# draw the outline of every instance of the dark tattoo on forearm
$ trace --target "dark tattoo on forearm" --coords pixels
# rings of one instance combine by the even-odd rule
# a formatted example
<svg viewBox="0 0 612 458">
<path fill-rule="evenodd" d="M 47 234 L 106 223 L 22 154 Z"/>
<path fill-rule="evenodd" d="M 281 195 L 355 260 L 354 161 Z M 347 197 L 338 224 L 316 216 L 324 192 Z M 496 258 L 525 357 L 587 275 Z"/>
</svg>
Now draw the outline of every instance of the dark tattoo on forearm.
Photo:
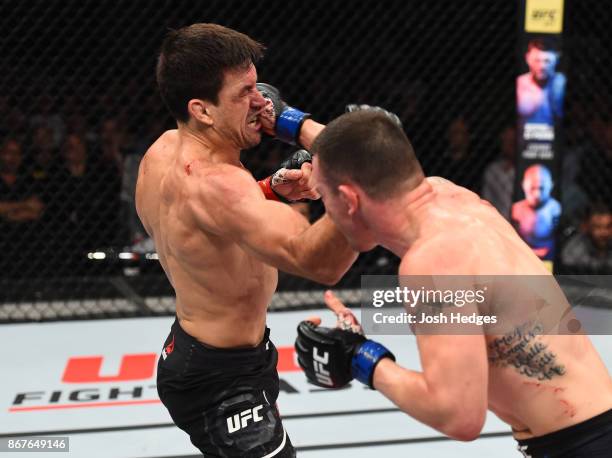
<svg viewBox="0 0 612 458">
<path fill-rule="evenodd" d="M 566 371 L 564 366 L 558 362 L 555 354 L 547 348 L 546 344 L 542 343 L 538 337 L 543 331 L 543 326 L 538 323 L 526 323 L 520 326 L 516 327 L 514 331 L 494 340 L 488 344 L 489 362 L 496 367 L 514 366 L 520 374 L 540 380 L 549 380 L 554 377 L 564 375 Z"/>
</svg>

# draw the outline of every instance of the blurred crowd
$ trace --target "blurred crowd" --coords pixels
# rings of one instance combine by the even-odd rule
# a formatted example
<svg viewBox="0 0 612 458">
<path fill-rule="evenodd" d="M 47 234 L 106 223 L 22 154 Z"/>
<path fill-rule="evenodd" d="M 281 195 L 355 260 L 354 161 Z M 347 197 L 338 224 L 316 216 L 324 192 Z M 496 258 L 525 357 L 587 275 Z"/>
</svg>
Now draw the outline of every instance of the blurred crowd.
<svg viewBox="0 0 612 458">
<path fill-rule="evenodd" d="M 86 253 L 102 249 L 146 246 L 146 237 L 134 210 L 134 193 L 139 161 L 148 147 L 167 127 L 168 118 L 152 116 L 144 126 L 131 126 L 128 112 L 113 114 L 96 106 L 95 116 L 85 114 L 88 108 L 71 99 L 59 102 L 43 93 L 29 117 L 9 98 L 0 96 L 0 184 L 1 276 L 30 275 L 73 275 L 88 270 Z M 554 183 L 554 193 L 560 193 L 564 219 L 560 226 L 560 257 L 564 272 L 612 273 L 612 120 L 579 112 L 584 121 L 567 127 L 562 154 L 561 183 Z M 464 116 L 458 116 L 448 122 L 442 149 L 417 151 L 428 175 L 442 176 L 477 193 L 497 208 L 502 215 L 509 217 L 515 182 L 515 129 L 511 125 L 501 129 L 496 145 L 475 146 L 470 120 Z M 245 157 L 245 163 L 259 179 L 274 171 L 288 150 L 277 143 L 269 142 Z M 295 208 L 308 217 L 320 211 L 300 204 Z M 158 109 L 162 106 L 157 99 L 150 103 Z"/>
<path fill-rule="evenodd" d="M 94 250 L 130 245 L 145 237 L 136 215 L 134 205 L 134 191 L 140 159 L 148 147 L 164 130 L 163 121 L 153 121 L 141 129 L 131 129 L 127 112 L 105 116 L 84 115 L 86 107 L 77 105 L 69 99 L 59 108 L 51 97 L 44 95 L 39 98 L 32 117 L 27 117 L 20 108 L 7 98 L 0 98 L 0 228 L 2 235 L 0 244 L 3 254 L 0 263 L 2 276 L 29 275 L 77 275 L 87 268 L 86 253 Z"/>
<path fill-rule="evenodd" d="M 593 113 L 590 117 L 583 113 L 573 116 L 574 122 L 565 126 L 565 137 L 561 144 L 559 171 L 560 176 L 559 183 L 552 182 L 553 194 L 561 197 L 562 218 L 559 224 L 557 242 L 560 246 L 556 269 L 557 273 L 572 274 L 612 274 L 612 119 L 605 119 Z M 512 194 L 517 179 L 515 171 L 516 157 L 516 131 L 513 125 L 503 128 L 499 134 L 496 157 L 488 161 L 478 161 L 479 154 L 473 153 L 469 126 L 462 116 L 451 121 L 447 131 L 447 148 L 438 164 L 429 174 L 443 176 L 477 193 L 492 204 L 501 214 L 510 219 L 512 202 L 524 196 Z M 580 110 L 580 105 L 574 105 L 574 110 Z"/>
</svg>

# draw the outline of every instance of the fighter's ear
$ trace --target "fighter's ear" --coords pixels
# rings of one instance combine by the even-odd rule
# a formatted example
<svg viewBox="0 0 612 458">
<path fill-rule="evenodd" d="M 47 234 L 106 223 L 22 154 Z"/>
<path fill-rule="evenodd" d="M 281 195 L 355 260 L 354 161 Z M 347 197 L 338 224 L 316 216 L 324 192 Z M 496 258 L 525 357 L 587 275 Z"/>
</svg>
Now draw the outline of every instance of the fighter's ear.
<svg viewBox="0 0 612 458">
<path fill-rule="evenodd" d="M 346 206 L 348 215 L 352 216 L 357 212 L 359 205 L 359 196 L 356 189 L 352 185 L 348 184 L 342 184 L 344 185 L 339 185 L 337 189 L 341 200 Z"/>
<path fill-rule="evenodd" d="M 199 122 L 208 126 L 213 126 L 213 119 L 211 115 L 210 103 L 204 100 L 200 99 L 191 99 L 188 103 L 188 111 L 189 115 Z"/>
</svg>

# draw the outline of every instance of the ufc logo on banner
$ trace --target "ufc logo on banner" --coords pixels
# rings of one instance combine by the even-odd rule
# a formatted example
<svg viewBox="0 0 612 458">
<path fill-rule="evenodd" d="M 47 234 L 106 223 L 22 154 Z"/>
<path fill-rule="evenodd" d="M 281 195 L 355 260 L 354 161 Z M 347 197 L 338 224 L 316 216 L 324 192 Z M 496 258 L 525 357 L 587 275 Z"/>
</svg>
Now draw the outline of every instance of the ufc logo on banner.
<svg viewBox="0 0 612 458">
<path fill-rule="evenodd" d="M 324 352 L 322 356 L 318 353 L 319 351 L 317 347 L 313 347 L 313 363 L 315 374 L 316 379 L 321 383 L 329 386 L 333 386 L 333 383 L 329 375 L 330 375 L 329 371 L 325 367 L 329 361 L 329 352 Z"/>
<path fill-rule="evenodd" d="M 145 353 L 141 354 L 128 354 L 123 356 L 118 371 L 115 375 L 104 376 L 100 374 L 103 361 L 103 356 L 79 357 L 73 357 L 69 359 L 62 377 L 62 382 L 67 383 L 92 383 L 143 380 L 152 378 L 155 371 L 155 365 L 157 357 L 157 353 Z"/>
<path fill-rule="evenodd" d="M 157 359 L 157 353 L 143 353 L 139 354 L 129 354 L 123 355 L 118 369 L 115 375 L 100 375 L 104 360 L 104 356 L 69 357 L 62 378 L 63 383 L 95 383 L 120 382 L 149 379 L 154 377 Z M 295 352 L 293 347 L 282 347 L 278 349 L 279 359 L 277 368 L 279 372 L 292 372 L 302 370 L 295 362 Z M 162 350 L 167 358 L 174 350 L 174 339 Z"/>
<path fill-rule="evenodd" d="M 263 418 L 258 412 L 263 408 L 262 404 L 251 409 L 247 409 L 226 419 L 229 433 L 233 433 L 247 426 L 249 420 L 252 419 L 254 424 L 255 423 L 263 420 Z"/>
</svg>

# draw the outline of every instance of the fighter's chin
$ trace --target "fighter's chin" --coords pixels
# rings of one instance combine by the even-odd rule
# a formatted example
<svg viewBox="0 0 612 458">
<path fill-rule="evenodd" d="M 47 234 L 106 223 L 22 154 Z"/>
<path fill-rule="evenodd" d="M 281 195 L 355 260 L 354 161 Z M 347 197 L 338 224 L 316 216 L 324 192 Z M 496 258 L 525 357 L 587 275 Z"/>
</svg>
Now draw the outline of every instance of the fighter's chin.
<svg viewBox="0 0 612 458">
<path fill-rule="evenodd" d="M 262 139 L 262 137 L 261 133 L 256 133 L 258 134 L 252 134 L 245 138 L 243 142 L 243 146 L 242 149 L 249 149 L 254 147 L 260 144 Z"/>
<path fill-rule="evenodd" d="M 361 252 L 366 252 L 372 250 L 376 245 L 376 244 L 369 241 L 362 240 L 348 239 L 349 244 L 354 251 Z"/>
</svg>

